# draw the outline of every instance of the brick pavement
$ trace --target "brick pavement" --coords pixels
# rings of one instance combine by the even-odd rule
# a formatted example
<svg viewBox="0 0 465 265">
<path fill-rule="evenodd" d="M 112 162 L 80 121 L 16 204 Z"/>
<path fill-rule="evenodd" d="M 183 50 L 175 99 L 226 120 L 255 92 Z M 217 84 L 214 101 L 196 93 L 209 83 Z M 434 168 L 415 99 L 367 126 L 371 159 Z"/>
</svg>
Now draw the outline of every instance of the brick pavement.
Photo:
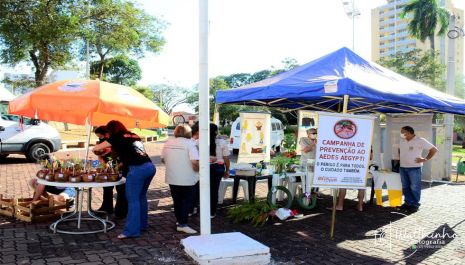
<svg viewBox="0 0 465 265">
<path fill-rule="evenodd" d="M 269 246 L 272 252 L 272 264 L 465 264 L 465 186 L 439 185 L 423 189 L 421 210 L 416 213 L 408 215 L 399 214 L 394 209 L 368 206 L 363 214 L 354 210 L 356 191 L 349 191 L 345 210 L 337 214 L 336 232 L 334 240 L 329 239 L 330 212 L 324 208 L 331 206 L 332 201 L 329 195 L 318 201 L 318 206 L 310 211 L 304 211 L 304 219 L 290 219 L 284 222 L 272 221 L 261 227 L 254 227 L 247 224 L 232 224 L 225 216 L 227 209 L 231 204 L 231 199 L 226 199 L 216 218 L 212 220 L 212 233 L 239 231 Z M 164 183 L 164 167 L 160 162 L 159 155 L 161 148 L 161 143 L 148 143 L 147 149 L 157 167 L 157 174 L 149 189 L 149 215 L 150 229 L 139 238 L 121 241 L 114 237 L 121 232 L 123 221 L 117 222 L 117 228 L 105 234 L 87 235 L 82 236 L 54 234 L 48 229 L 48 223 L 28 224 L 0 217 L 0 264 L 193 264 L 192 260 L 184 254 L 179 241 L 186 236 L 175 231 L 175 221 L 169 189 Z M 38 165 L 28 163 L 21 156 L 13 156 L 0 165 L 0 193 L 26 197 L 32 196 L 32 192 L 27 186 L 27 180 L 36 173 Z M 257 197 L 266 197 L 266 183 L 259 183 L 257 187 Z M 93 207 L 97 208 L 101 202 L 101 190 L 94 190 Z M 432 241 L 430 233 L 445 235 L 445 240 Z M 84 151 L 59 152 L 58 156 L 65 157 L 69 154 L 76 156 Z M 199 229 L 199 216 L 192 218 L 193 228 Z M 412 245 L 416 245 L 416 252 L 412 249 Z M 229 190 L 227 198 L 232 197 Z"/>
</svg>

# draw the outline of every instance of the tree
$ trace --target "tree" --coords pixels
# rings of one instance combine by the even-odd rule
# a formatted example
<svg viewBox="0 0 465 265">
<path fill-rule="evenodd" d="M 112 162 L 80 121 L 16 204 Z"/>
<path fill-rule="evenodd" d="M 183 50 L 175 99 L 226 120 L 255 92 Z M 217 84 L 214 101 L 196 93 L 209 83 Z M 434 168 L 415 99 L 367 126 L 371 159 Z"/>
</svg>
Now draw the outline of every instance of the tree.
<svg viewBox="0 0 465 265">
<path fill-rule="evenodd" d="M 101 76 L 101 80 L 107 81 L 113 83 L 129 86 L 135 85 L 142 77 L 142 71 L 137 61 L 129 58 L 125 56 L 117 56 L 117 57 L 106 60 L 103 70 L 103 76 Z M 91 64 L 90 72 L 91 76 L 98 76 L 100 65 L 100 61 L 96 61 Z"/>
<path fill-rule="evenodd" d="M 12 93 L 16 95 L 23 94 L 28 92 L 37 85 L 34 79 L 26 75 L 22 76 L 24 77 L 17 78 L 13 78 L 7 77 L 3 79 L 2 83 L 6 84 L 12 88 Z"/>
<path fill-rule="evenodd" d="M 151 88 L 146 86 L 140 86 L 136 85 L 131 87 L 134 89 L 145 96 L 147 98 L 153 102 L 154 94 Z"/>
<path fill-rule="evenodd" d="M 72 58 L 73 44 L 77 36 L 81 21 L 79 14 L 84 0 L 40 0 L 30 1 L 2 0 L 0 3 L 0 57 L 2 62 L 13 66 L 21 62 L 29 61 L 32 62 L 35 72 L 35 85 L 40 86 L 44 84 L 44 81 L 49 69 L 62 66 L 69 62 Z"/>
<path fill-rule="evenodd" d="M 419 49 L 415 49 L 406 53 L 398 53 L 389 57 L 382 58 L 378 63 L 394 71 L 411 79 L 428 85 L 441 91 L 445 91 L 445 83 L 442 77 L 444 76 L 446 67 L 439 62 L 439 54 L 435 53 L 423 52 Z"/>
<path fill-rule="evenodd" d="M 439 6 L 436 0 L 413 0 L 404 6 L 404 8 L 401 17 L 404 18 L 406 14 L 412 13 L 414 15 L 408 25 L 409 32 L 411 36 L 424 42 L 428 38 L 430 41 L 431 53 L 433 56 L 435 49 L 434 38 L 437 27 L 439 26 L 438 36 L 444 35 L 448 28 L 450 13 L 444 8 Z"/>
<path fill-rule="evenodd" d="M 161 34 L 165 26 L 163 22 L 152 16 L 146 14 L 144 10 L 137 8 L 134 3 L 128 0 L 92 0 L 89 8 L 90 18 L 88 27 L 84 28 L 83 33 L 84 38 L 88 41 L 92 53 L 97 55 L 99 60 L 99 67 L 97 73 L 98 78 L 102 77 L 107 57 L 126 54 L 141 55 L 146 51 L 157 53 L 162 48 L 165 42 Z"/>
<path fill-rule="evenodd" d="M 153 94 L 153 101 L 157 103 L 166 113 L 171 114 L 174 107 L 187 102 L 190 92 L 188 89 L 179 86 L 166 84 L 157 84 L 149 86 Z"/>
</svg>

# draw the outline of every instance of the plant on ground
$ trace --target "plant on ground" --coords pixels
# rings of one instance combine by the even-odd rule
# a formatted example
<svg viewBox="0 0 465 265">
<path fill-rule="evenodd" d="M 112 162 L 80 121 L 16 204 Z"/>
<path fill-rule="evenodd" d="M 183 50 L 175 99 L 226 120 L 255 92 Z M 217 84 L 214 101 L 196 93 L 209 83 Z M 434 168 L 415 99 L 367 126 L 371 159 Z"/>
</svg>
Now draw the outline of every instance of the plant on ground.
<svg viewBox="0 0 465 265">
<path fill-rule="evenodd" d="M 271 215 L 269 214 L 273 211 L 277 209 L 275 206 L 270 205 L 267 201 L 261 200 L 257 200 L 254 202 L 249 202 L 242 204 L 237 205 L 232 207 L 228 211 L 227 217 L 235 223 L 244 222 L 248 222 L 255 226 L 264 225 Z"/>
</svg>

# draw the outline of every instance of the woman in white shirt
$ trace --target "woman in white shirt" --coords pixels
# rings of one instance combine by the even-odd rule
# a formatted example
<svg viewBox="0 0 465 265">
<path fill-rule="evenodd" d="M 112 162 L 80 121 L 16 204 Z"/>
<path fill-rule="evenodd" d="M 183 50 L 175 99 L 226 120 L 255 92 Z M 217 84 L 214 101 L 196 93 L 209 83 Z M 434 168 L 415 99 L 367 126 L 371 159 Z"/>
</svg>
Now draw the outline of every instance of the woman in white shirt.
<svg viewBox="0 0 465 265">
<path fill-rule="evenodd" d="M 229 177 L 230 160 L 229 157 L 230 153 L 229 151 L 227 142 L 223 139 L 218 137 L 218 126 L 212 123 L 210 125 L 210 186 L 211 218 L 214 218 L 216 215 L 217 206 L 218 202 L 218 192 L 222 177 L 227 178 Z"/>
<path fill-rule="evenodd" d="M 192 209 L 195 198 L 195 185 L 199 179 L 198 171 L 199 169 L 199 153 L 194 141 L 191 139 L 192 135 L 191 128 L 187 125 L 178 125 L 174 131 L 175 139 L 169 139 L 164 145 L 161 156 L 162 162 L 166 164 L 165 182 L 169 184 L 174 206 L 175 215 L 178 222 L 177 231 L 184 232 L 190 234 L 198 233 L 187 225 L 188 215 Z"/>
</svg>

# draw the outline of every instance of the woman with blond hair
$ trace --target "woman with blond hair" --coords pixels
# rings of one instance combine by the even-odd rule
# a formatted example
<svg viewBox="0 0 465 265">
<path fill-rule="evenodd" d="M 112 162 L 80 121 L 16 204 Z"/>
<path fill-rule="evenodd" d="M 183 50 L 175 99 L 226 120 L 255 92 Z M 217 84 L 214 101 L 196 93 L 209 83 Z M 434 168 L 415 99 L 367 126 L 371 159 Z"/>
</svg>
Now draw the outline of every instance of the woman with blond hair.
<svg viewBox="0 0 465 265">
<path fill-rule="evenodd" d="M 194 141 L 192 139 L 192 133 L 191 129 L 188 125 L 184 124 L 176 127 L 174 131 L 174 138 L 168 140 L 165 144 L 162 151 L 161 158 L 166 167 L 165 182 L 169 185 L 174 206 L 174 210 L 177 223 L 177 231 L 192 234 L 198 232 L 187 225 L 188 220 L 188 216 L 193 207 L 196 195 L 195 194 L 196 190 L 195 186 L 199 179 L 198 170 L 199 172 L 199 153 Z"/>
</svg>

